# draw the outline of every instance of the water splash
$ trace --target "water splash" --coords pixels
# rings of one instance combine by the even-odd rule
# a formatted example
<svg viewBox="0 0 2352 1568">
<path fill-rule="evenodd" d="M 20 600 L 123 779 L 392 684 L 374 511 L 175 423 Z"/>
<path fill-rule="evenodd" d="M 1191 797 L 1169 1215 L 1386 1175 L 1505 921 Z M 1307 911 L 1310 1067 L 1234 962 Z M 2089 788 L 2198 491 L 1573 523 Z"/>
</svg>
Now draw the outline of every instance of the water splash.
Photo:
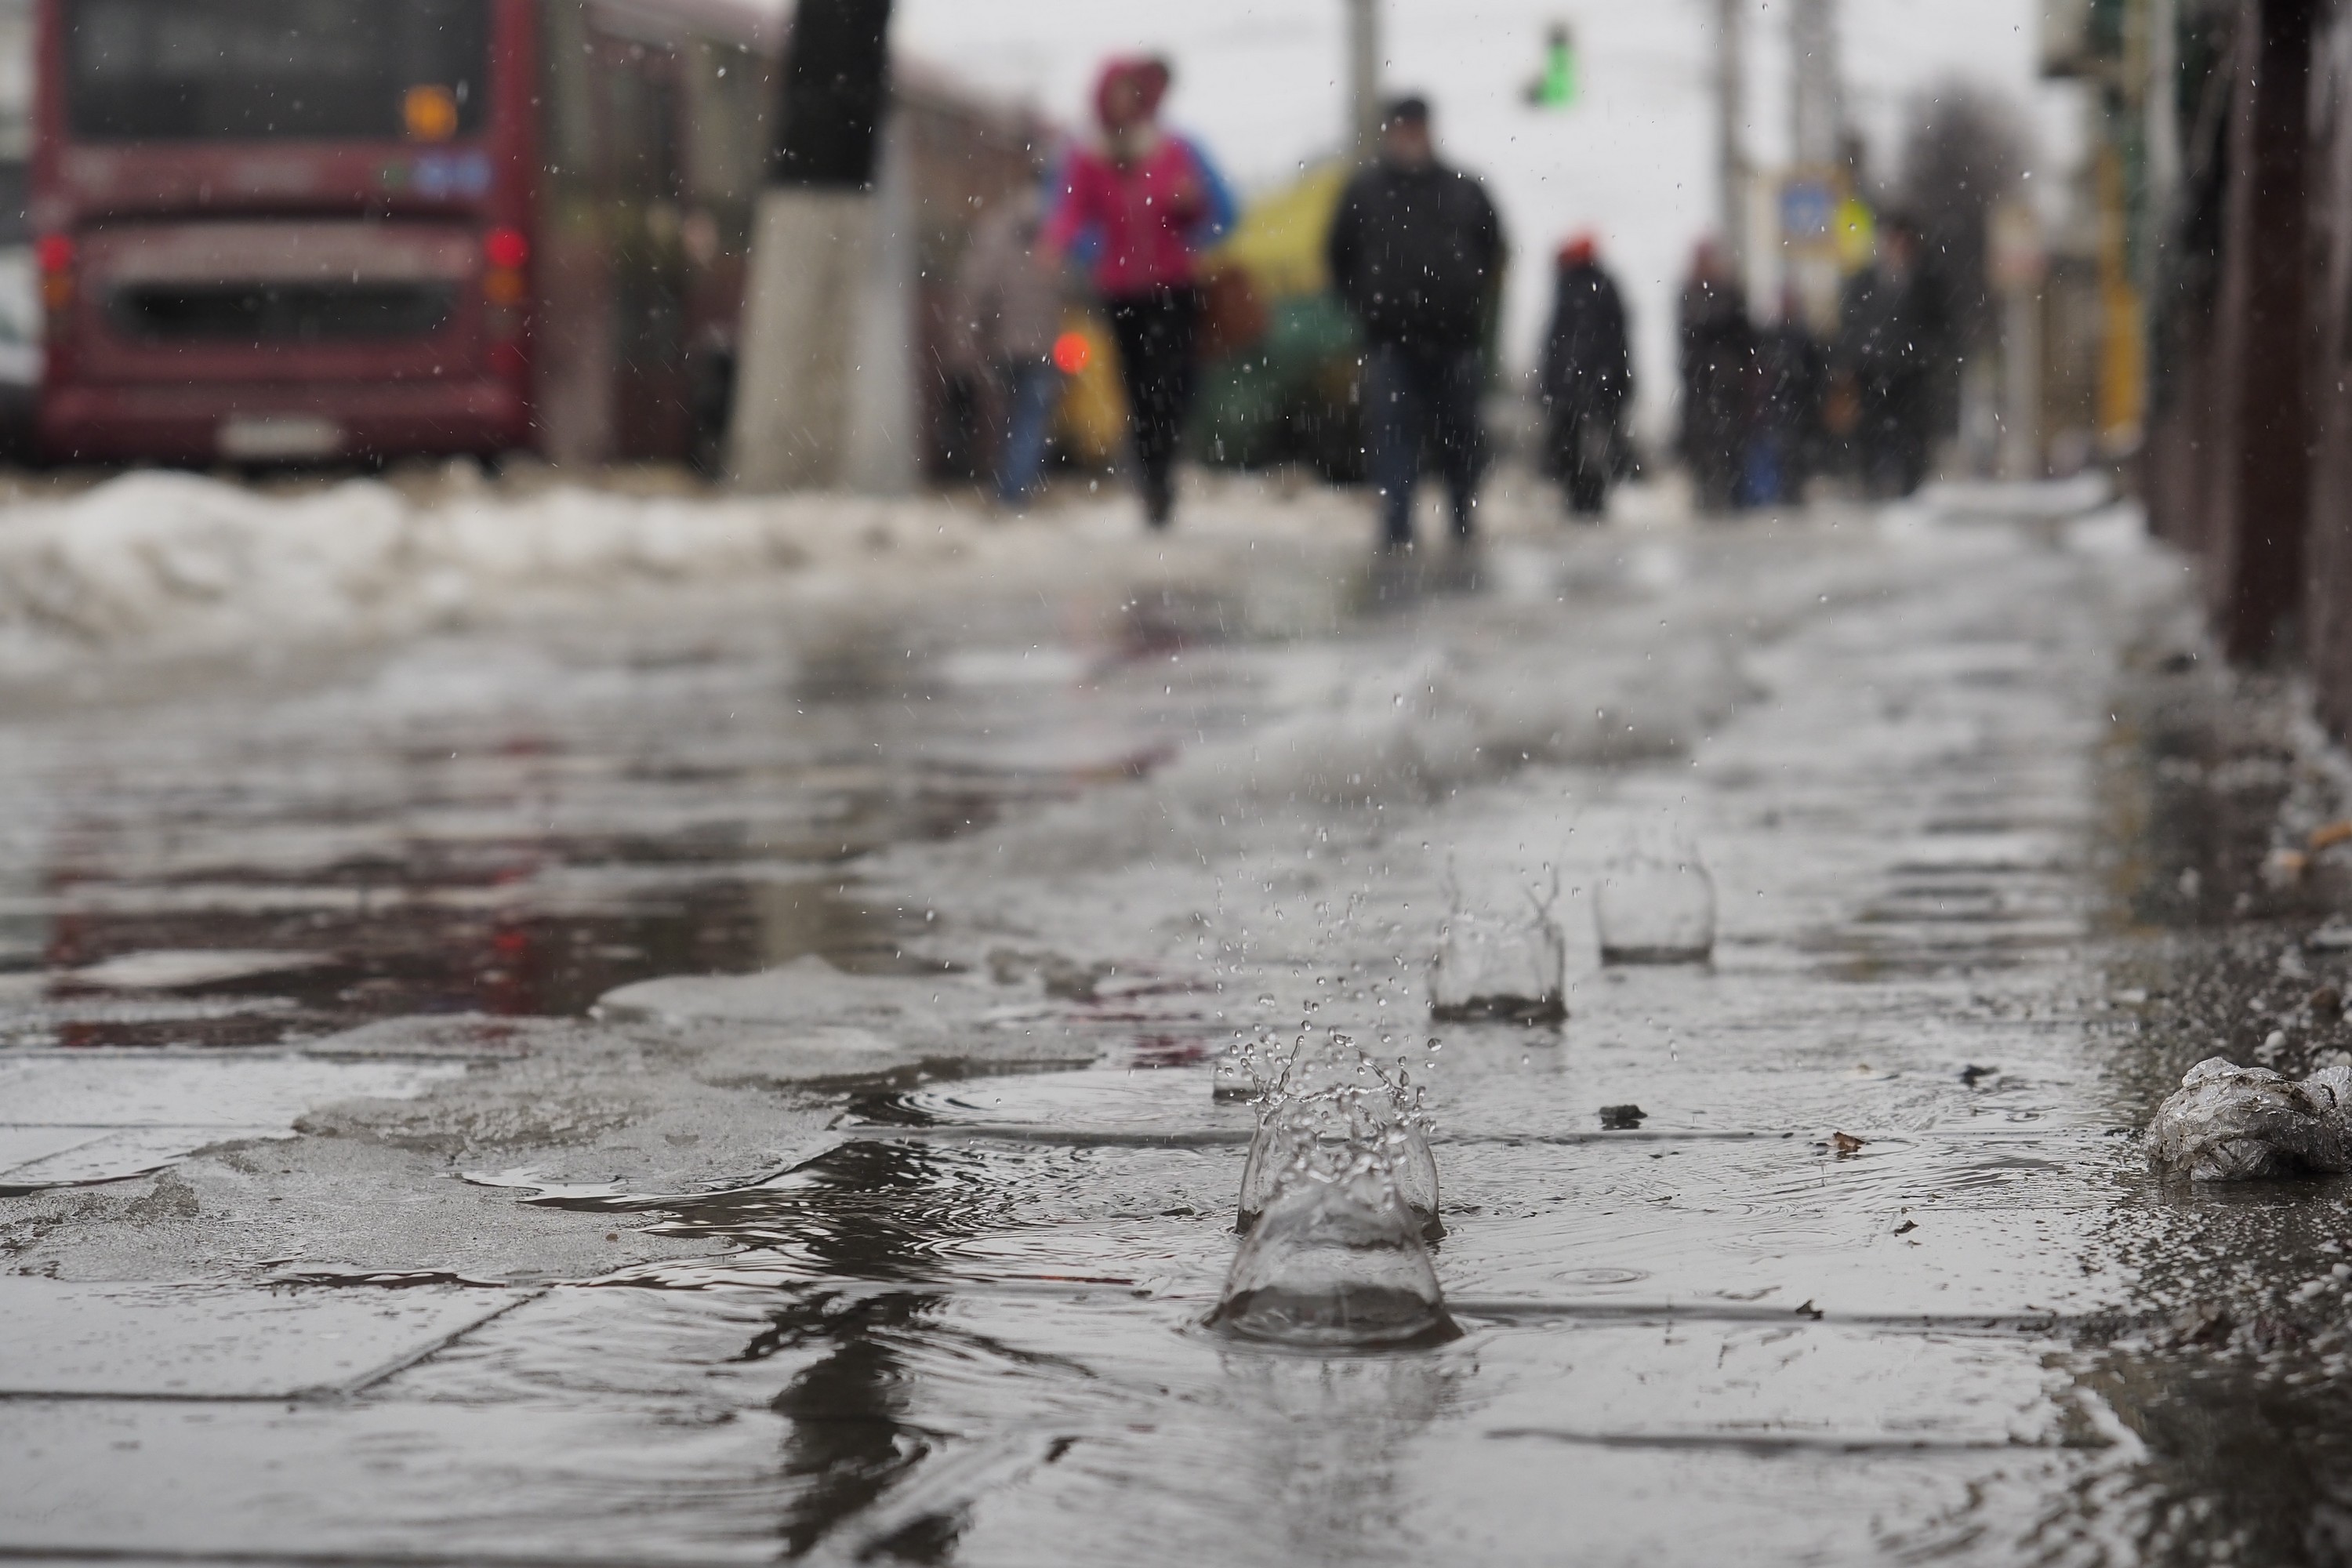
<svg viewBox="0 0 2352 1568">
<path fill-rule="evenodd" d="M 1439 1182 L 1423 1092 L 1402 1064 L 1391 1073 L 1336 1028 L 1316 1032 L 1310 1018 L 1278 1058 L 1262 1032 L 1239 1057 L 1253 1075 L 1260 1112 L 1237 1203 L 1237 1228 L 1245 1233 L 1212 1323 L 1244 1337 L 1316 1347 L 1433 1342 L 1454 1336 L 1426 1243 L 1444 1236 Z"/>
<path fill-rule="evenodd" d="M 1466 897 L 1450 864 L 1444 883 L 1449 912 L 1431 969 L 1428 988 L 1432 1018 L 1444 1022 L 1506 1022 L 1530 1026 L 1557 1025 L 1568 1018 L 1565 998 L 1566 941 L 1555 914 L 1560 891 L 1557 869 L 1550 870 L 1548 886 L 1517 885 L 1517 900 Z"/>
<path fill-rule="evenodd" d="M 1693 843 L 1676 834 L 1638 840 L 1609 864 L 1594 892 L 1594 913 L 1601 961 L 1607 965 L 1704 963 L 1710 961 L 1716 932 L 1716 896 L 1713 879 Z"/>
<path fill-rule="evenodd" d="M 1253 1228 L 1286 1184 L 1309 1169 L 1337 1167 L 1351 1155 L 1364 1157 L 1389 1178 L 1408 1212 L 1430 1240 L 1443 1237 L 1438 1172 L 1428 1141 L 1429 1122 L 1418 1091 L 1402 1073 L 1392 1078 L 1370 1058 L 1356 1052 L 1354 1080 L 1329 1081 L 1277 1094 L 1265 1104 L 1244 1167 L 1237 1211 L 1237 1228 L 1245 1233 Z"/>
<path fill-rule="evenodd" d="M 1237 1253 L 1213 1324 L 1244 1338 L 1315 1348 L 1381 1348 L 1441 1342 L 1460 1335 L 1444 1305 L 1443 1293 L 1419 1225 L 1402 1200 L 1392 1171 L 1372 1151 L 1339 1150 L 1309 1145 L 1286 1169 L 1266 1209 Z"/>
</svg>

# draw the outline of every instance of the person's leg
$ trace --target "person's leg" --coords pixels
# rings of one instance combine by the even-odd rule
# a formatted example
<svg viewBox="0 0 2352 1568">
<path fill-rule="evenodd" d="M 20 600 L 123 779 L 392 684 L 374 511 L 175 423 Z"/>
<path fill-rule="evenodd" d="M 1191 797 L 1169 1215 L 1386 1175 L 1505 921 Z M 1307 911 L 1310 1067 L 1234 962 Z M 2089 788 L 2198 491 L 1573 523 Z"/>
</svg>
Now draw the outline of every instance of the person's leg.
<svg viewBox="0 0 2352 1568">
<path fill-rule="evenodd" d="M 1863 389 L 1863 416 L 1858 426 L 1863 436 L 1861 463 L 1865 491 L 1874 499 L 1890 499 L 1900 493 L 1901 460 L 1898 426 L 1893 416 L 1891 385 L 1884 378 L 1865 379 Z"/>
<path fill-rule="evenodd" d="M 1063 386 L 1061 374 L 1048 362 L 1025 362 L 1006 367 L 1005 379 L 1010 422 L 999 477 L 999 496 L 1010 506 L 1025 501 L 1038 485 L 1051 418 Z"/>
<path fill-rule="evenodd" d="M 1159 295 L 1117 297 L 1105 302 L 1119 356 L 1122 384 L 1128 400 L 1130 439 L 1148 518 L 1156 525 L 1160 520 L 1154 476 L 1159 470 L 1157 423 L 1160 402 L 1156 353 L 1160 343 Z"/>
<path fill-rule="evenodd" d="M 1362 379 L 1363 409 L 1367 440 L 1369 476 L 1381 500 L 1383 547 L 1393 550 L 1407 548 L 1412 543 L 1412 501 L 1419 464 L 1422 421 L 1421 398 L 1405 353 L 1392 346 L 1374 345 L 1366 352 Z"/>
<path fill-rule="evenodd" d="M 1475 495 L 1485 461 L 1485 444 L 1480 405 L 1484 386 L 1484 357 L 1474 350 L 1434 357 L 1425 366 L 1428 426 L 1449 495 L 1454 537 L 1466 542 L 1474 534 Z"/>
<path fill-rule="evenodd" d="M 1162 300 L 1156 375 L 1159 402 L 1157 464 L 1151 496 L 1154 526 L 1165 526 L 1172 516 L 1175 499 L 1175 471 L 1192 405 L 1197 378 L 1196 342 L 1201 295 L 1195 289 L 1167 289 Z"/>
<path fill-rule="evenodd" d="M 1900 454 L 1899 495 L 1911 496 L 1924 484 L 1928 470 L 1933 442 L 1931 422 L 1934 405 L 1933 387 L 1925 372 L 1914 370 L 1898 386 L 1895 400 Z"/>
<path fill-rule="evenodd" d="M 1597 517 L 1604 511 L 1611 470 L 1616 459 L 1614 422 L 1608 408 L 1591 405 L 1580 411 L 1565 480 L 1570 510 L 1584 520 Z"/>
<path fill-rule="evenodd" d="M 1130 409 L 1130 425 L 1148 518 L 1154 526 L 1165 526 L 1173 510 L 1173 467 L 1192 397 L 1193 342 L 1198 299 L 1191 289 L 1165 289 L 1114 300 L 1112 310 Z"/>
<path fill-rule="evenodd" d="M 1168 291 L 1162 337 L 1164 358 L 1160 370 L 1165 426 L 1165 458 L 1162 465 L 1162 489 L 1172 510 L 1175 464 L 1180 456 L 1195 397 L 1198 365 L 1197 341 L 1202 298 L 1199 289 L 1190 287 Z"/>
</svg>

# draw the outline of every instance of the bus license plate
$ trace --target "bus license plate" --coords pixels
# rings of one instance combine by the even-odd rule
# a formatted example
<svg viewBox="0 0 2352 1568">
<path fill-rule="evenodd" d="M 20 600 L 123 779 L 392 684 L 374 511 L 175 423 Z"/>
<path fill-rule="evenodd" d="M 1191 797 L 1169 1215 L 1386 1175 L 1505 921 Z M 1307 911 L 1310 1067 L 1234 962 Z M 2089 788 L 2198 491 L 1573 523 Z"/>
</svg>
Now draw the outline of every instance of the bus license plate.
<svg viewBox="0 0 2352 1568">
<path fill-rule="evenodd" d="M 283 460 L 331 457 L 341 451 L 344 432 L 339 423 L 328 418 L 305 416 L 233 416 L 223 420 L 217 433 L 220 457 L 233 460 Z"/>
</svg>

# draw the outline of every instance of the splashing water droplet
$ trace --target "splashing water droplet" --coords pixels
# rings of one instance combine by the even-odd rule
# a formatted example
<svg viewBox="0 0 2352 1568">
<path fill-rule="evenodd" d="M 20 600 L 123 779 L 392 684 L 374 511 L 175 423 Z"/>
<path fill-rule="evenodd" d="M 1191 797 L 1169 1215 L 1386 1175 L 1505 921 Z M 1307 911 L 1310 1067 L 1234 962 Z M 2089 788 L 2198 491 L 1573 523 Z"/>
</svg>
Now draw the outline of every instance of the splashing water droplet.
<svg viewBox="0 0 2352 1568">
<path fill-rule="evenodd" d="M 1508 889 L 1484 888 L 1478 895 L 1466 894 L 1450 865 L 1444 877 L 1449 916 L 1441 927 L 1439 945 L 1430 969 L 1428 988 L 1431 1016 L 1443 1021 L 1516 1023 L 1529 1026 L 1556 1025 L 1566 1020 L 1565 990 L 1566 941 L 1555 913 L 1560 889 L 1556 871 L 1541 885 L 1517 881 Z"/>
<path fill-rule="evenodd" d="M 1705 963 L 1710 959 L 1715 938 L 1716 901 L 1713 880 L 1694 847 L 1686 840 L 1669 838 L 1636 844 L 1611 863 L 1594 893 L 1593 907 L 1601 959 L 1607 964 Z"/>
<path fill-rule="evenodd" d="M 1360 1165 L 1335 1176 L 1308 1166 L 1278 1191 L 1260 1223 L 1240 1247 L 1212 1323 L 1240 1337 L 1308 1347 L 1396 1346 L 1443 1342 L 1461 1333 L 1444 1310 L 1442 1292 L 1427 1247 L 1392 1183 L 1374 1168 Z"/>
<path fill-rule="evenodd" d="M 1219 1095 L 1237 1099 L 1244 1078 L 1260 1110 L 1237 1204 L 1237 1227 L 1246 1234 L 1213 1323 L 1243 1336 L 1313 1345 L 1385 1344 L 1454 1337 L 1425 1243 L 1444 1236 L 1441 1194 L 1423 1089 L 1402 1068 L 1388 1072 L 1342 1029 L 1303 1025 L 1278 1061 L 1275 1037 L 1265 1029 L 1238 1041 L 1220 1072 Z"/>
</svg>

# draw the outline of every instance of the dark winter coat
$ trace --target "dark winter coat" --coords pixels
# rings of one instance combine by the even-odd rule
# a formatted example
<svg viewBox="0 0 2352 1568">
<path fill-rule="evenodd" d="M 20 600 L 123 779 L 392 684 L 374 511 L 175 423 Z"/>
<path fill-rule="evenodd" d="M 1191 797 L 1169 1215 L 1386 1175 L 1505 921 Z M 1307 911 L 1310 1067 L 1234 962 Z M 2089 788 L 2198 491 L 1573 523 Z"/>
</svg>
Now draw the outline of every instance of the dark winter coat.
<svg viewBox="0 0 2352 1568">
<path fill-rule="evenodd" d="M 1840 358 L 1863 387 L 1889 386 L 1909 380 L 1924 363 L 1916 279 L 1893 277 L 1874 267 L 1853 275 L 1842 290 L 1840 323 Z"/>
<path fill-rule="evenodd" d="M 1553 314 L 1542 360 L 1540 386 L 1545 402 L 1555 408 L 1614 413 L 1631 398 L 1633 385 L 1626 309 L 1615 283 L 1596 262 L 1580 262 L 1559 269 Z"/>
<path fill-rule="evenodd" d="M 1344 191 L 1328 240 L 1327 257 L 1334 286 L 1355 315 L 1369 343 L 1438 352 L 1472 350 L 1483 340 L 1489 303 L 1499 282 L 1506 246 L 1498 216 L 1477 179 L 1438 163 L 1413 170 L 1381 163 L 1360 172 Z"/>
<path fill-rule="evenodd" d="M 1762 373 L 1763 419 L 1786 446 L 1809 447 L 1818 436 L 1828 381 L 1827 356 L 1807 328 L 1800 321 L 1785 321 L 1759 334 L 1759 356 Z"/>
<path fill-rule="evenodd" d="M 1748 316 L 1744 292 L 1736 286 L 1695 280 L 1685 287 L 1681 302 L 1680 363 L 1683 386 L 1683 450 L 1695 466 L 1722 465 L 1736 473 L 1751 426 L 1756 390 L 1758 338 Z"/>
</svg>

